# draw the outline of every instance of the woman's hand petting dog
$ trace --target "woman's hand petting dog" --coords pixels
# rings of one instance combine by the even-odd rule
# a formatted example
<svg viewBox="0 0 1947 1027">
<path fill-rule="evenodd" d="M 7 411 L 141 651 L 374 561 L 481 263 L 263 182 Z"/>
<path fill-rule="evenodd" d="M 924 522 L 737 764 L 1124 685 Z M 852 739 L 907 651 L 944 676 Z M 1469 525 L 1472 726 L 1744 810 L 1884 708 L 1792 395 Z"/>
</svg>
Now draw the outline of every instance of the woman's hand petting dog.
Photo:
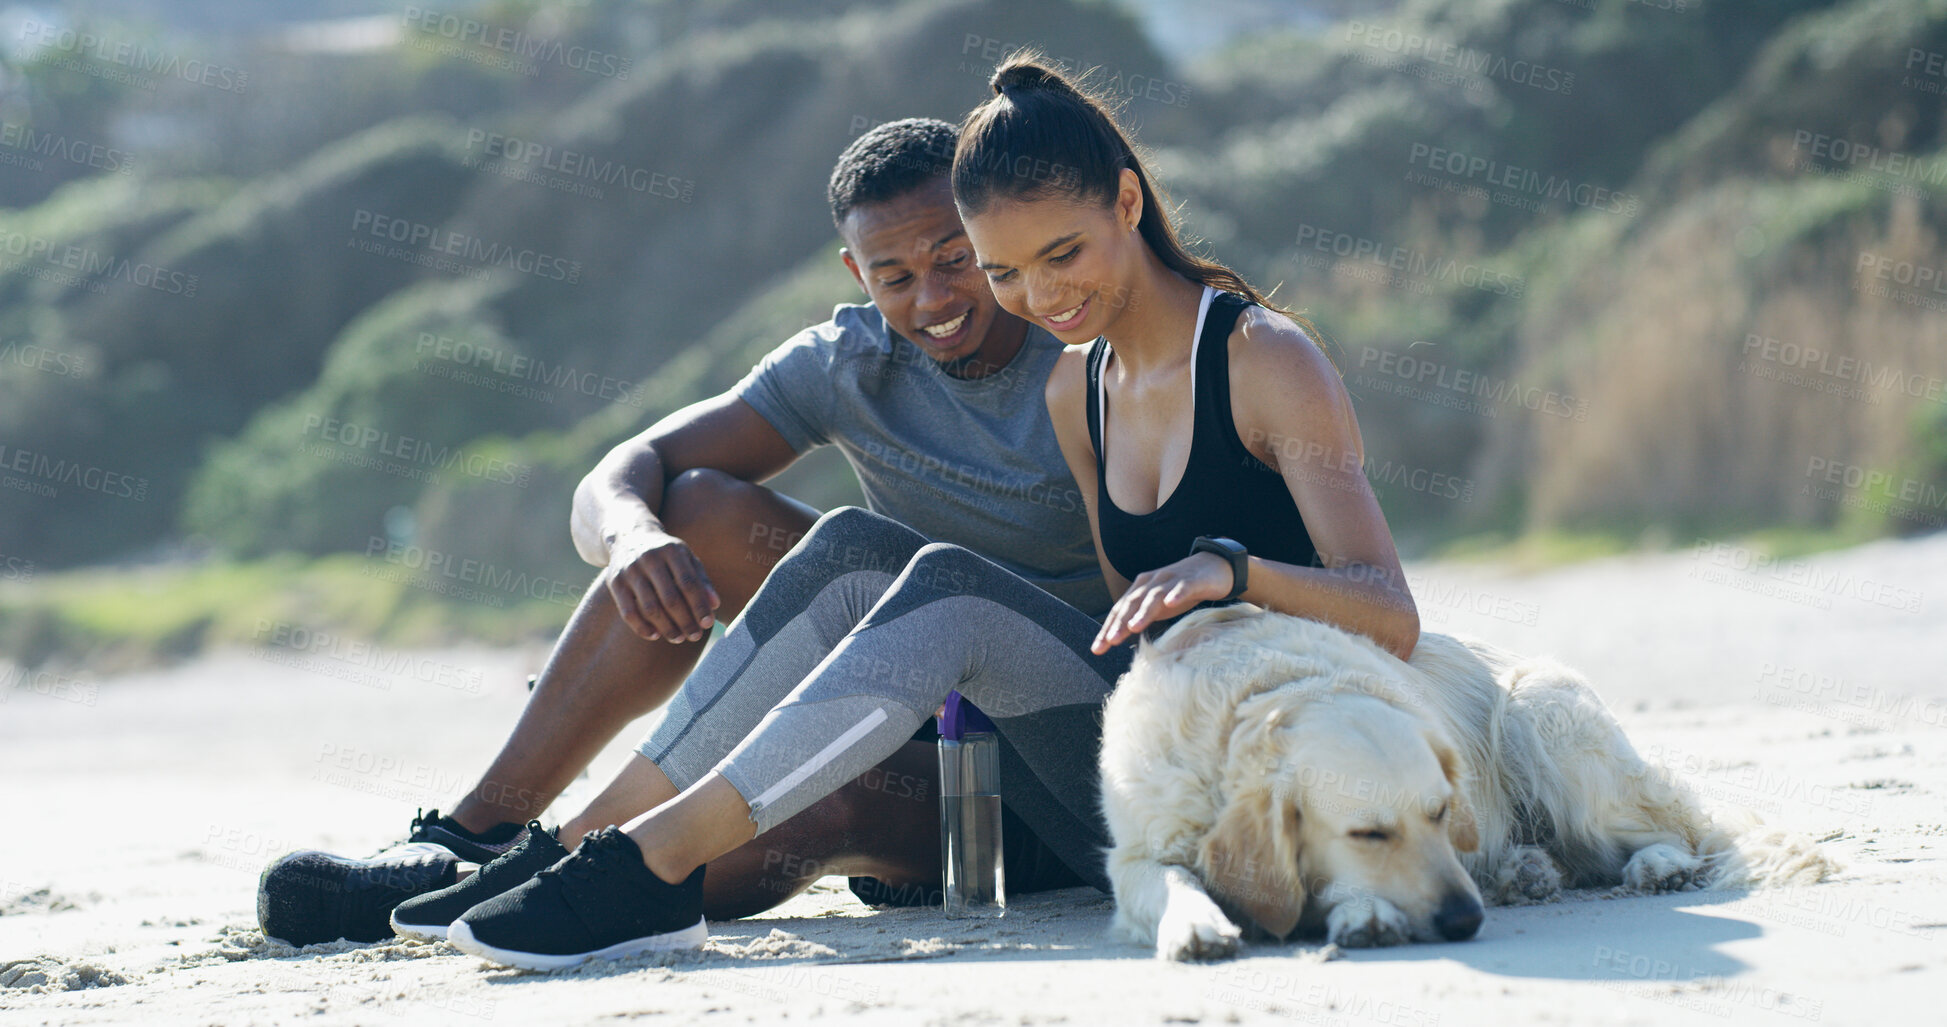
<svg viewBox="0 0 1947 1027">
<path fill-rule="evenodd" d="M 1213 553 L 1200 552 L 1161 568 L 1139 574 L 1108 614 L 1091 648 L 1098 656 L 1135 635 L 1151 624 L 1180 615 L 1204 601 L 1222 599 L 1229 593 L 1233 583 L 1233 573 L 1228 562 Z"/>
</svg>

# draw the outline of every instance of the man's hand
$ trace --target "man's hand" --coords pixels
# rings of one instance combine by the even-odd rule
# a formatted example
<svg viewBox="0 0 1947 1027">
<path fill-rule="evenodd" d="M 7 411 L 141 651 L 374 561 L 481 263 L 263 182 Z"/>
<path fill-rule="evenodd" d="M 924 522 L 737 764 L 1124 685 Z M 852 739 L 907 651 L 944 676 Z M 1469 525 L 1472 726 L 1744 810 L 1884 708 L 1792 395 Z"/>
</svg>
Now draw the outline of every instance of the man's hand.
<svg viewBox="0 0 1947 1027">
<path fill-rule="evenodd" d="M 633 632 L 646 640 L 693 641 L 702 639 L 714 624 L 712 613 L 721 602 L 699 559 L 683 541 L 662 531 L 646 531 L 617 537 L 610 546 L 610 560 L 604 572 L 605 581 L 623 619 Z"/>
<path fill-rule="evenodd" d="M 1225 598 L 1232 586 L 1233 574 L 1229 563 L 1217 554 L 1201 552 L 1161 568 L 1138 575 L 1108 614 L 1090 649 L 1098 655 L 1138 633 L 1151 624 L 1186 612 L 1200 602 Z"/>
</svg>

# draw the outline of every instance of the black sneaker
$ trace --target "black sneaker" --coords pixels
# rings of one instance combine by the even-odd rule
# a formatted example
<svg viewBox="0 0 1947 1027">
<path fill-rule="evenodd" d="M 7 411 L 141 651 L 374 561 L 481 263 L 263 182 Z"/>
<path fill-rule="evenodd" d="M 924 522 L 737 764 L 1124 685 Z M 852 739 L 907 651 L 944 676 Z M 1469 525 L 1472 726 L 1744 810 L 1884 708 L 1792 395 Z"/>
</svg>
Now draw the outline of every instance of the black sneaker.
<svg viewBox="0 0 1947 1027">
<path fill-rule="evenodd" d="M 391 927 L 398 935 L 426 940 L 442 940 L 447 937 L 449 925 L 474 906 L 516 887 L 540 871 L 568 856 L 570 852 L 558 842 L 556 835 L 535 821 L 528 824 L 521 841 L 466 879 L 446 888 L 413 897 L 399 904 L 391 913 Z"/>
<path fill-rule="evenodd" d="M 477 834 L 462 827 L 450 817 L 444 817 L 435 809 L 429 812 L 421 811 L 412 822 L 412 829 L 407 841 L 411 843 L 430 843 L 442 846 L 464 861 L 481 864 L 490 863 L 518 843 L 525 828 L 520 823 L 504 822 Z"/>
<path fill-rule="evenodd" d="M 383 940 L 392 935 L 390 912 L 403 900 L 454 885 L 460 861 L 487 863 L 518 842 L 525 825 L 505 823 L 476 835 L 434 810 L 416 815 L 408 839 L 363 860 L 310 850 L 288 854 L 271 863 L 260 876 L 257 918 L 266 935 L 299 945 L 346 939 L 363 942 Z"/>
<path fill-rule="evenodd" d="M 404 843 L 368 859 L 342 857 L 319 851 L 299 851 L 277 859 L 262 872 L 257 900 L 258 921 L 266 936 L 300 946 L 343 939 L 361 942 L 379 941 L 392 935 L 388 916 L 398 903 L 413 896 L 452 885 L 461 860 L 444 847 L 428 843 Z"/>
<path fill-rule="evenodd" d="M 491 962 L 533 970 L 563 969 L 592 959 L 615 959 L 650 951 L 701 947 L 709 936 L 702 914 L 702 887 L 705 868 L 700 866 L 681 884 L 667 884 L 646 868 L 640 848 L 614 825 L 588 834 L 573 853 L 511 890 L 470 909 L 450 925 L 447 940 L 457 948 Z"/>
</svg>

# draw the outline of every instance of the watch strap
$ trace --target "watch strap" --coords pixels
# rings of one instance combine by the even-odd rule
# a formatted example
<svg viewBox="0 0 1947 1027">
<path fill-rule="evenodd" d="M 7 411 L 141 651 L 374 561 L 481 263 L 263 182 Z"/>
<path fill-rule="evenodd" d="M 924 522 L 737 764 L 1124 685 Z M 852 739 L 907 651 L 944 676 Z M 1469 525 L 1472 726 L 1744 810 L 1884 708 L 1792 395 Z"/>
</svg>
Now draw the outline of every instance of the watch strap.
<svg viewBox="0 0 1947 1027">
<path fill-rule="evenodd" d="M 1242 544 L 1228 538 L 1203 536 L 1193 542 L 1191 556 L 1204 551 L 1223 557 L 1230 564 L 1233 574 L 1233 586 L 1223 601 L 1235 600 L 1247 587 L 1248 565 L 1248 551 Z"/>
</svg>

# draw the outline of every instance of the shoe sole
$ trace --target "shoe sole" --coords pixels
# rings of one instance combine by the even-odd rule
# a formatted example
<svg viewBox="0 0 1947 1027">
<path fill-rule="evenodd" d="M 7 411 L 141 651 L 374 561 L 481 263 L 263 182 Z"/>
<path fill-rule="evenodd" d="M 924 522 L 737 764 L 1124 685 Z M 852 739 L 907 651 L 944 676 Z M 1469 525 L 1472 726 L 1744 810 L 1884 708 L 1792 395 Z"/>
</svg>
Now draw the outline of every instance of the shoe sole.
<svg viewBox="0 0 1947 1027">
<path fill-rule="evenodd" d="M 708 938 L 707 924 L 701 917 L 695 925 L 676 931 L 634 939 L 582 954 L 557 955 L 523 952 L 495 947 L 478 940 L 463 919 L 450 924 L 445 940 L 460 950 L 490 962 L 523 969 L 544 971 L 570 968 L 589 961 L 617 959 L 648 952 L 701 948 Z"/>
<path fill-rule="evenodd" d="M 397 936 L 424 941 L 442 941 L 447 940 L 450 928 L 446 925 L 416 924 L 406 924 L 398 920 L 396 908 L 390 917 L 390 925 Z"/>
</svg>

